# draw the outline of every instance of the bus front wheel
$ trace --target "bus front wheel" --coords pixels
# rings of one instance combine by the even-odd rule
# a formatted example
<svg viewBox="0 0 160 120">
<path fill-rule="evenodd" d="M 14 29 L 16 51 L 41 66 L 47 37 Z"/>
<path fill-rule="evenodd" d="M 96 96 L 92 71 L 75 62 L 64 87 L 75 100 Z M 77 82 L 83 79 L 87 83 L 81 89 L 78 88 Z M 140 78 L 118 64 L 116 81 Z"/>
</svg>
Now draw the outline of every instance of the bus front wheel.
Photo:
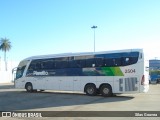
<svg viewBox="0 0 160 120">
<path fill-rule="evenodd" d="M 26 91 L 29 92 L 33 92 L 33 87 L 31 83 L 27 83 L 25 87 Z"/>
<path fill-rule="evenodd" d="M 105 97 L 109 97 L 113 95 L 111 86 L 107 84 L 108 85 L 102 85 L 100 88 L 100 94 Z"/>
</svg>

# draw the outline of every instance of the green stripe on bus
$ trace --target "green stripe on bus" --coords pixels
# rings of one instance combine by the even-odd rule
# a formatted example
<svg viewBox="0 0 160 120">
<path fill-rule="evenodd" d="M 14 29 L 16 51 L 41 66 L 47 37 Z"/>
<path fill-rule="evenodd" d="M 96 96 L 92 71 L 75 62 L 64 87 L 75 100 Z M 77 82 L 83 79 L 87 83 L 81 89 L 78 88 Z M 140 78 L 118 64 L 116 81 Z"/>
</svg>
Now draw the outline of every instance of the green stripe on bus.
<svg viewBox="0 0 160 120">
<path fill-rule="evenodd" d="M 102 67 L 102 71 L 105 75 L 106 76 L 124 76 L 124 75 L 120 68 L 118 67 Z"/>
</svg>

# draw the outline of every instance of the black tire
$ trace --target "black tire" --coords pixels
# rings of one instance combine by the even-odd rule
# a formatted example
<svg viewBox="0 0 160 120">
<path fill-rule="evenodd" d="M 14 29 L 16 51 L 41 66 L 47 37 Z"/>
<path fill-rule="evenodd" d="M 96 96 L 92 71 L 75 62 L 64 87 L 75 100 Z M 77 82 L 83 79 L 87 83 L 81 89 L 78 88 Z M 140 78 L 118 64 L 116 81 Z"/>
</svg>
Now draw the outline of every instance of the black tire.
<svg viewBox="0 0 160 120">
<path fill-rule="evenodd" d="M 102 85 L 100 88 L 100 94 L 105 97 L 109 97 L 113 95 L 111 86 L 109 85 Z"/>
<path fill-rule="evenodd" d="M 101 94 L 100 93 L 100 90 L 98 88 L 97 90 L 97 95 Z"/>
<path fill-rule="evenodd" d="M 91 96 L 95 96 L 97 93 L 97 89 L 95 85 L 93 84 L 89 84 L 85 86 L 85 91 L 87 95 Z"/>
<path fill-rule="evenodd" d="M 27 83 L 25 87 L 26 91 L 29 92 L 33 92 L 33 87 L 31 83 Z"/>
</svg>

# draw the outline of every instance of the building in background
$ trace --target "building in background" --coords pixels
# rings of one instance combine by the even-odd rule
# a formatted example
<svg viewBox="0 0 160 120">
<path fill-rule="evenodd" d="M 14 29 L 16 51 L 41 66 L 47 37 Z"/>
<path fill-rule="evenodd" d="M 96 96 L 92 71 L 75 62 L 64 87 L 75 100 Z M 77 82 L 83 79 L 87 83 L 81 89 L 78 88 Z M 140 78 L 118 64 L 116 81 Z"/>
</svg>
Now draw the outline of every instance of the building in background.
<svg viewBox="0 0 160 120">
<path fill-rule="evenodd" d="M 149 65 L 150 77 L 151 81 L 149 82 L 154 83 L 160 82 L 160 60 L 154 59 L 153 60 L 149 60 Z"/>
<path fill-rule="evenodd" d="M 0 59 L 0 83 L 9 83 L 14 81 L 14 74 L 12 74 L 12 69 L 16 67 L 17 67 L 19 62 L 13 61 L 9 60 L 11 61 L 7 61 L 7 72 L 5 68 L 5 63 L 3 59 L 1 57 Z"/>
</svg>

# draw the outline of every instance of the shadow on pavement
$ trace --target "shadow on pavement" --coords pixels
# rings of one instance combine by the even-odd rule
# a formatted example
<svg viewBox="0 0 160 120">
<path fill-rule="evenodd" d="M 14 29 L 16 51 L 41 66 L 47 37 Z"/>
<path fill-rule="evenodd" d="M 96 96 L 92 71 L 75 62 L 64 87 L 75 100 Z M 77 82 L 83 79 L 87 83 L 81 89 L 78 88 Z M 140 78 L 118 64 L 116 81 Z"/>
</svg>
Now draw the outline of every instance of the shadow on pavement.
<svg viewBox="0 0 160 120">
<path fill-rule="evenodd" d="M 103 97 L 99 95 L 95 96 L 88 96 L 84 94 L 76 93 L 68 93 L 50 92 L 40 92 L 28 93 L 24 91 L 17 91 L 13 89 L 13 91 L 1 91 L 0 94 L 0 111 L 10 111 L 21 110 L 34 109 L 38 109 L 54 107 L 75 106 L 73 105 L 85 105 L 90 104 L 103 103 L 116 102 L 132 100 L 135 97 L 129 96 L 118 96 L 114 95 L 113 97 Z"/>
</svg>

